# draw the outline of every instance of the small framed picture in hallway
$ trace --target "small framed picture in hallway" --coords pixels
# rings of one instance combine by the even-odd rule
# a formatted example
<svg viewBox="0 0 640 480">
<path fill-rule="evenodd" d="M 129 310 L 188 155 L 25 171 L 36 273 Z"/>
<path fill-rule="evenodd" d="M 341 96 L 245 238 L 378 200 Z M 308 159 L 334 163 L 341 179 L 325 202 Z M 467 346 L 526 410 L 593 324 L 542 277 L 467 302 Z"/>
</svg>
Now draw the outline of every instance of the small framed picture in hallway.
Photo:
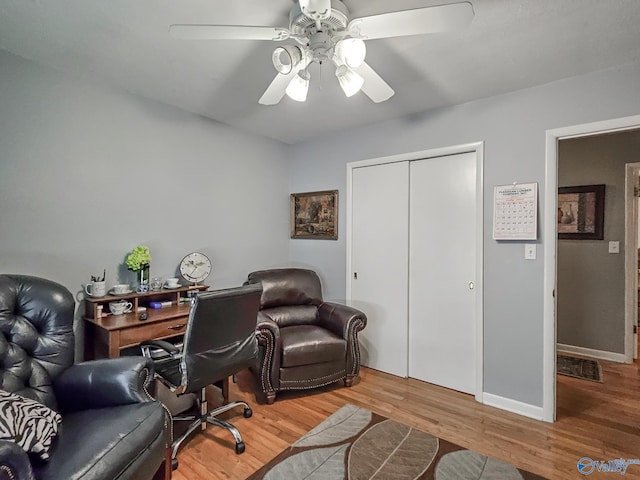
<svg viewBox="0 0 640 480">
<path fill-rule="evenodd" d="M 563 187 L 558 188 L 557 230 L 559 239 L 600 240 L 604 239 L 604 220 L 605 184 L 594 185 Z"/>
</svg>

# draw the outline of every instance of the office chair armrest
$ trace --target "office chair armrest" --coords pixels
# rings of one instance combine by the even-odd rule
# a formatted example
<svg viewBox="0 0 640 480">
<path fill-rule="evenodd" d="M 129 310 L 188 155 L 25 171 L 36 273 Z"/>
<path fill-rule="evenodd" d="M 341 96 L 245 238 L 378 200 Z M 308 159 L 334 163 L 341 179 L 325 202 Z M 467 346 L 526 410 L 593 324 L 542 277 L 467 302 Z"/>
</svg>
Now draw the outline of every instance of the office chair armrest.
<svg viewBox="0 0 640 480">
<path fill-rule="evenodd" d="M 329 302 L 324 302 L 318 306 L 318 317 L 321 325 L 347 340 L 361 330 L 365 328 L 367 321 L 366 315 L 359 310 L 346 305 Z"/>
<path fill-rule="evenodd" d="M 153 377 L 154 367 L 151 359 L 137 356 L 128 356 L 118 358 L 89 361 L 76 364 L 64 371 L 54 382 L 54 387 L 61 413 L 153 401 L 147 390 L 147 385 Z"/>
<path fill-rule="evenodd" d="M 152 348 L 159 348 L 163 350 L 169 354 L 173 357 L 179 356 L 181 354 L 181 350 L 173 344 L 169 342 L 161 340 L 149 340 L 141 343 L 140 346 L 142 350 L 144 356 L 150 358 L 150 354 L 149 350 Z"/>
<path fill-rule="evenodd" d="M 34 480 L 34 476 L 28 455 L 16 442 L 5 440 L 0 440 L 0 478 L 20 480 Z"/>
</svg>

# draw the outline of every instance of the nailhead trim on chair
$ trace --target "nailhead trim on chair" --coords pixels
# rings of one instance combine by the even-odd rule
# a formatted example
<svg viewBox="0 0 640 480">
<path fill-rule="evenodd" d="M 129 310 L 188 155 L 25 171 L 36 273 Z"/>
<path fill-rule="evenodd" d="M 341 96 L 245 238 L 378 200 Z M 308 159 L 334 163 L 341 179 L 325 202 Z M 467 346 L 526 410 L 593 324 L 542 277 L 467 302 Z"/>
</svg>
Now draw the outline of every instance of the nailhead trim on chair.
<svg viewBox="0 0 640 480">
<path fill-rule="evenodd" d="M 287 386 L 281 390 L 307 390 L 311 388 L 316 388 L 325 387 L 332 384 L 346 379 L 346 375 L 342 375 L 340 377 L 332 379 L 327 382 L 321 383 L 317 383 L 313 385 L 304 385 L 297 386 L 295 385 L 291 386 Z M 292 382 L 312 382 L 315 380 L 321 380 L 324 378 L 328 378 L 334 375 L 342 373 L 343 372 L 339 371 L 334 373 L 313 379 L 309 380 L 289 380 Z"/>
<path fill-rule="evenodd" d="M 9 477 L 10 480 L 15 480 L 16 477 L 15 476 L 13 473 L 13 472 L 8 466 L 4 465 L 0 465 L 0 471 L 6 472 Z"/>
<path fill-rule="evenodd" d="M 165 427 L 168 427 L 170 432 L 169 445 L 164 445 L 167 449 L 173 441 L 173 421 L 172 416 L 170 411 L 163 402 L 158 401 L 167 413 L 169 418 L 168 425 L 165 417 Z M 151 381 L 151 377 L 150 372 L 148 368 L 144 368 L 144 372 L 146 373 L 146 377 L 143 383 L 143 390 L 151 400 L 157 401 L 157 399 L 153 397 L 150 393 L 147 388 Z"/>
<path fill-rule="evenodd" d="M 297 383 L 307 383 L 314 382 L 318 380 L 321 380 L 332 377 L 335 375 L 338 375 L 342 373 L 342 370 L 320 377 L 318 377 L 314 379 L 294 380 L 290 380 L 286 382 Z M 346 375 L 342 375 L 341 377 L 333 380 L 327 383 L 323 384 L 324 385 L 338 381 L 343 379 L 346 378 Z M 315 388 L 317 386 L 321 386 L 319 385 L 313 385 L 315 386 L 311 388 Z M 296 387 L 299 388 L 310 388 L 308 387 Z"/>
<path fill-rule="evenodd" d="M 263 392 L 274 392 L 274 389 L 270 379 L 270 367 L 272 360 L 275 341 L 273 334 L 267 329 L 259 329 L 256 334 L 259 344 L 264 346 L 266 350 L 261 368 L 261 384 Z"/>
<path fill-rule="evenodd" d="M 357 376 L 360 368 L 360 356 L 359 343 L 357 337 L 357 332 L 364 330 L 365 325 L 361 318 L 357 317 L 350 324 L 348 328 L 349 333 L 349 337 L 351 340 L 351 348 L 354 353 L 355 359 L 352 369 L 351 376 Z"/>
</svg>

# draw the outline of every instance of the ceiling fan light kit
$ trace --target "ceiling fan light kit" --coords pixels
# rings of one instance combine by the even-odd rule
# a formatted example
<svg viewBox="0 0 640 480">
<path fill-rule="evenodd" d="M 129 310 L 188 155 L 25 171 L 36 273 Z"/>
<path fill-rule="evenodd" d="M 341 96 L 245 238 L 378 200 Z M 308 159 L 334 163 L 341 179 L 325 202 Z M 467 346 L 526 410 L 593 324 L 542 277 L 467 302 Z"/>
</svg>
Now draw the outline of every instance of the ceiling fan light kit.
<svg viewBox="0 0 640 480">
<path fill-rule="evenodd" d="M 255 40 L 283 41 L 291 38 L 300 45 L 286 45 L 277 47 L 272 54 L 272 63 L 278 73 L 259 100 L 260 105 L 273 105 L 279 103 L 285 93 L 294 100 L 300 102 L 306 101 L 310 78 L 308 68 L 311 63 L 325 64 L 330 60 L 336 67 L 335 74 L 345 95 L 349 97 L 361 91 L 375 103 L 380 103 L 392 97 L 395 92 L 365 61 L 366 51 L 365 40 L 453 31 L 464 28 L 473 20 L 474 12 L 471 3 L 464 2 L 385 13 L 349 20 L 349 10 L 340 0 L 298 0 L 290 11 L 288 28 L 280 27 L 229 25 L 172 25 L 169 32 L 177 39 Z"/>
<path fill-rule="evenodd" d="M 292 72 L 293 68 L 300 64 L 303 58 L 303 52 L 300 47 L 293 45 L 284 45 L 286 46 L 277 47 L 274 51 L 272 57 L 272 62 L 277 71 L 282 74 L 288 74 Z"/>
<path fill-rule="evenodd" d="M 285 92 L 289 98 L 298 102 L 305 102 L 307 97 L 309 87 L 310 75 L 307 70 L 300 70 L 289 83 L 286 87 Z"/>
<path fill-rule="evenodd" d="M 352 68 L 357 68 L 364 62 L 366 55 L 366 46 L 364 40 L 357 38 L 348 38 L 338 41 L 335 47 L 335 54 L 341 61 L 343 63 Z"/>
<path fill-rule="evenodd" d="M 361 90 L 364 83 L 364 78 L 352 70 L 346 65 L 339 65 L 336 69 L 336 76 L 338 79 L 341 87 L 346 96 L 347 97 L 351 97 Z"/>
</svg>

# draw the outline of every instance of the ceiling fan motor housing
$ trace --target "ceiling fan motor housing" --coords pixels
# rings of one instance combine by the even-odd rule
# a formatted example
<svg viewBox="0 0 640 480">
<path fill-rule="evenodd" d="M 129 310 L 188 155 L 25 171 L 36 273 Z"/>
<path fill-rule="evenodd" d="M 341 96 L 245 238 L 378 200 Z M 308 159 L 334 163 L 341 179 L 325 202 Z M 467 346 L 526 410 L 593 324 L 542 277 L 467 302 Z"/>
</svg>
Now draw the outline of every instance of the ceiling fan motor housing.
<svg viewBox="0 0 640 480">
<path fill-rule="evenodd" d="M 328 17 L 320 19 L 319 21 L 324 32 L 332 36 L 334 32 L 346 30 L 348 23 L 348 9 L 340 0 L 331 0 L 331 11 Z M 290 11 L 289 22 L 289 29 L 293 35 L 306 36 L 316 32 L 316 20 L 305 15 L 302 11 L 299 3 L 296 3 Z"/>
</svg>

